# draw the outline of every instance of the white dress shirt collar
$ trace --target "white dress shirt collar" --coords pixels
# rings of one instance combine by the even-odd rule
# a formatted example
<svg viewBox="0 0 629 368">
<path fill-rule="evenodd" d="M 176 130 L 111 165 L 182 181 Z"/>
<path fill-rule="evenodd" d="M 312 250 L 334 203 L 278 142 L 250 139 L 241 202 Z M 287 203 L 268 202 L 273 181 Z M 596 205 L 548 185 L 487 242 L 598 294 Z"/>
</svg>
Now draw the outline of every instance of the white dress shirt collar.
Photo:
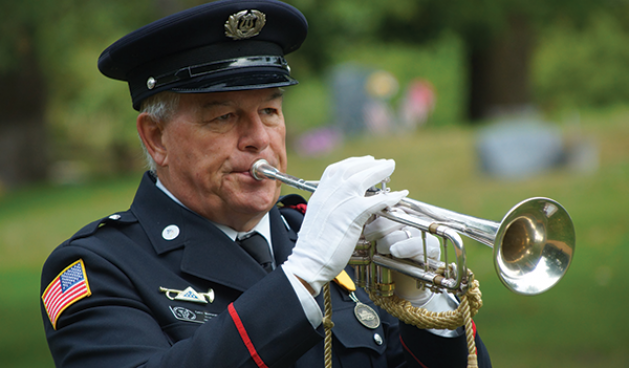
<svg viewBox="0 0 629 368">
<path fill-rule="evenodd" d="M 269 215 L 267 212 L 264 216 L 252 230 L 248 232 L 239 232 L 225 225 L 220 224 L 210 221 L 214 225 L 221 230 L 229 237 L 234 241 L 239 238 L 251 233 L 256 232 L 260 233 L 267 241 L 271 249 L 271 253 L 273 254 L 270 229 Z M 158 177 L 157 179 L 156 186 L 166 194 L 174 201 L 183 207 L 189 209 L 168 190 L 161 182 Z"/>
</svg>

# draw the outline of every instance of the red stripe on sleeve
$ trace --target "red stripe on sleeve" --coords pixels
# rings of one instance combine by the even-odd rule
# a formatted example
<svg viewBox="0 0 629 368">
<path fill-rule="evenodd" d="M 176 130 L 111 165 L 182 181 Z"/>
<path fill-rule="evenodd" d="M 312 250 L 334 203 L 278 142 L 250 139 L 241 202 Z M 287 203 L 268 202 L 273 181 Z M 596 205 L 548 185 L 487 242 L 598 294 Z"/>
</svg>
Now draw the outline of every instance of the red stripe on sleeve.
<svg viewBox="0 0 629 368">
<path fill-rule="evenodd" d="M 472 320 L 473 335 L 475 339 L 477 335 L 477 329 L 474 321 Z M 478 357 L 478 350 L 475 344 L 475 352 Z"/>
<path fill-rule="evenodd" d="M 413 353 L 406 345 L 403 340 L 401 336 L 399 338 L 401 343 L 403 347 L 412 357 L 421 367 L 426 368 L 427 368 Z"/>
<path fill-rule="evenodd" d="M 268 368 L 261 358 L 258 354 L 252 342 L 249 337 L 243 324 L 239 316 L 232 303 L 228 304 L 228 310 L 231 317 L 235 324 L 243 342 L 247 348 L 252 358 L 259 368 Z"/>
</svg>

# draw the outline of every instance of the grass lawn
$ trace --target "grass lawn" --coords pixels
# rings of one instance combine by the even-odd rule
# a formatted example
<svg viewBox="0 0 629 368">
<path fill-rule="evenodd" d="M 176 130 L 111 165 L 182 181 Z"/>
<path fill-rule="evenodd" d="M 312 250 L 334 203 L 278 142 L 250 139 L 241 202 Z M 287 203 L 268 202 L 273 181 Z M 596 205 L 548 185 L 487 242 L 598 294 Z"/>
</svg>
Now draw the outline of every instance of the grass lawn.
<svg viewBox="0 0 629 368">
<path fill-rule="evenodd" d="M 600 164 L 596 173 L 584 174 L 560 170 L 517 181 L 497 180 L 481 175 L 474 151 L 476 131 L 471 128 L 454 127 L 424 130 L 401 137 L 354 139 L 326 157 L 312 158 L 290 157 L 289 174 L 309 179 L 318 178 L 327 164 L 349 156 L 368 154 L 396 159 L 397 167 L 390 185 L 392 189 L 409 189 L 410 197 L 442 207 L 483 218 L 498 220 L 516 203 L 528 197 L 543 196 L 554 198 L 566 207 L 574 222 L 577 234 L 577 250 L 568 275 L 553 289 L 536 297 L 524 297 L 511 293 L 501 285 L 493 270 L 492 251 L 485 246 L 466 239 L 468 265 L 480 280 L 484 305 L 475 319 L 480 333 L 489 349 L 495 367 L 629 367 L 629 351 L 625 348 L 629 342 L 629 316 L 622 312 L 625 306 L 623 290 L 629 287 L 629 282 L 622 277 L 625 260 L 629 259 L 629 144 L 629 111 L 616 111 L 582 116 L 581 132 L 598 143 Z M 57 245 L 91 220 L 128 208 L 139 180 L 139 175 L 132 178 L 119 178 L 98 183 L 67 187 L 46 186 L 26 188 L 0 196 L 0 278 L 3 288 L 0 298 L 0 352 L 3 357 L 2 367 L 53 367 L 43 336 L 39 307 L 39 270 L 48 253 Z"/>
</svg>

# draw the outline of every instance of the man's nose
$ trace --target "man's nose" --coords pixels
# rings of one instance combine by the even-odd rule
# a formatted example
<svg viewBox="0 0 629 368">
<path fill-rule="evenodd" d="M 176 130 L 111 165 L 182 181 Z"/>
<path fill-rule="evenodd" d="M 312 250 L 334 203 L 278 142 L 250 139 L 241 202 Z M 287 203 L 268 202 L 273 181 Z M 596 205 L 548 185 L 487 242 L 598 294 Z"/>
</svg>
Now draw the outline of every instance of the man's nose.
<svg viewBox="0 0 629 368">
<path fill-rule="evenodd" d="M 259 152 L 265 149 L 269 143 L 269 137 L 268 128 L 264 123 L 258 114 L 251 114 L 246 116 L 246 123 L 242 125 L 239 142 L 239 149 L 249 151 Z"/>
</svg>

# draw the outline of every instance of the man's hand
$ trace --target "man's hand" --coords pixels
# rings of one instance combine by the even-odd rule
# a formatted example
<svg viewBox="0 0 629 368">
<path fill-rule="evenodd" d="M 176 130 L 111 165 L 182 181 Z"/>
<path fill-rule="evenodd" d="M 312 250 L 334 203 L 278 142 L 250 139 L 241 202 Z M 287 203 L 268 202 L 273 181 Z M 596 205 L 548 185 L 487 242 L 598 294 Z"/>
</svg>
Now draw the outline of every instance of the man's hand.
<svg viewBox="0 0 629 368">
<path fill-rule="evenodd" d="M 381 217 L 377 217 L 376 219 L 365 226 L 364 233 L 366 240 L 376 242 L 376 248 L 378 253 L 383 254 L 391 254 L 398 258 L 406 258 L 420 261 L 424 261 L 424 249 L 421 231 L 415 228 Z M 432 292 L 427 289 L 417 289 L 415 279 L 392 271 L 392 276 L 395 282 L 395 292 L 397 296 L 410 302 L 415 306 L 422 306 L 428 302 L 432 296 Z M 440 244 L 438 239 L 434 236 L 430 234 L 426 234 L 426 250 L 428 258 L 435 260 L 439 260 L 440 256 Z M 403 211 L 396 208 L 391 211 Z"/>
<path fill-rule="evenodd" d="M 338 275 L 347 264 L 354 250 L 365 223 L 370 216 L 383 209 L 397 204 L 409 192 L 408 191 L 384 193 L 365 198 L 366 190 L 382 181 L 394 172 L 395 164 L 393 160 L 377 160 L 370 156 L 350 158 L 329 166 L 325 171 L 315 192 L 310 199 L 296 245 L 293 252 L 282 266 L 285 272 L 289 272 L 310 286 L 313 295 L 318 295 L 323 285 Z"/>
</svg>

